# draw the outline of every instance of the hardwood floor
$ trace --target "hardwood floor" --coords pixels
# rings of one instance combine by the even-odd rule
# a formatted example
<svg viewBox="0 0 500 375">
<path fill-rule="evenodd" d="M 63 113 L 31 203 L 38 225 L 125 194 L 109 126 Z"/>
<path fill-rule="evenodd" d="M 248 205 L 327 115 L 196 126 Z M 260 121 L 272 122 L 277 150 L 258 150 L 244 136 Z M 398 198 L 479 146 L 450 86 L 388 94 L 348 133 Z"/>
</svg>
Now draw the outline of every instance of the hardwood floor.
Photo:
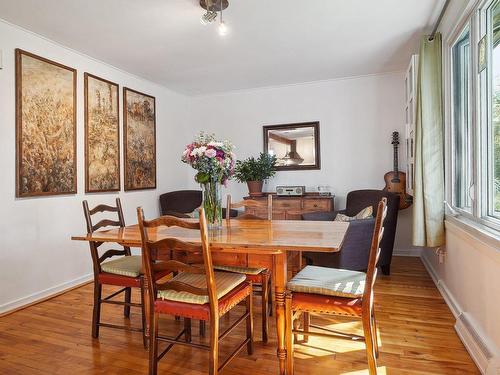
<svg viewBox="0 0 500 375">
<path fill-rule="evenodd" d="M 147 352 L 142 348 L 141 334 L 102 328 L 98 341 L 91 338 L 92 283 L 52 299 L 0 318 L 0 375 L 33 374 L 79 375 L 84 374 L 147 374 Z M 394 257 L 391 277 L 380 276 L 376 284 L 376 309 L 378 321 L 381 354 L 378 363 L 378 375 L 435 374 L 480 374 L 455 332 L 453 316 L 418 258 Z M 296 346 L 296 374 L 368 374 L 364 345 L 354 342 L 310 337 L 309 343 Z M 274 319 L 271 319 L 270 339 L 267 345 L 262 344 L 259 329 L 255 329 L 256 342 L 254 355 L 250 357 L 243 352 L 223 371 L 224 375 L 245 374 L 260 375 L 277 373 L 276 345 Z M 196 349 L 177 346 L 160 361 L 159 374 L 186 375 L 197 375 L 206 373 L 207 353 Z M 123 323 L 123 308 L 110 305 L 103 308 L 103 321 L 118 323 Z M 337 329 L 355 329 L 361 334 L 361 322 L 333 319 L 327 322 Z M 229 353 L 244 336 L 243 327 L 238 333 L 224 340 L 221 353 Z M 181 329 L 182 323 L 170 318 L 165 318 L 161 320 L 160 331 L 174 333 Z M 140 309 L 132 309 L 131 325 L 140 326 Z M 239 316 L 239 310 L 228 318 L 221 318 L 222 328 Z M 260 307 L 255 306 L 255 327 L 258 327 Z M 193 340 L 197 340 L 197 322 L 193 330 Z"/>
</svg>

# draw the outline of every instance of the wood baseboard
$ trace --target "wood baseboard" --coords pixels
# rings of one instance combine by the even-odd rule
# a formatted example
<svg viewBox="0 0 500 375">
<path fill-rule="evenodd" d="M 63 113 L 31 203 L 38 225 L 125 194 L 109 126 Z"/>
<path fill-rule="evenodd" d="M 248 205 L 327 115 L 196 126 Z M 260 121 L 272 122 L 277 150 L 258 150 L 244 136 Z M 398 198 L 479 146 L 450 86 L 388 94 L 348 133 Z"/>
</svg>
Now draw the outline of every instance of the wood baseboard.
<svg viewBox="0 0 500 375">
<path fill-rule="evenodd" d="M 393 256 L 398 256 L 417 257 L 421 257 L 422 255 L 422 249 L 420 248 L 394 248 L 393 252 Z"/>
</svg>

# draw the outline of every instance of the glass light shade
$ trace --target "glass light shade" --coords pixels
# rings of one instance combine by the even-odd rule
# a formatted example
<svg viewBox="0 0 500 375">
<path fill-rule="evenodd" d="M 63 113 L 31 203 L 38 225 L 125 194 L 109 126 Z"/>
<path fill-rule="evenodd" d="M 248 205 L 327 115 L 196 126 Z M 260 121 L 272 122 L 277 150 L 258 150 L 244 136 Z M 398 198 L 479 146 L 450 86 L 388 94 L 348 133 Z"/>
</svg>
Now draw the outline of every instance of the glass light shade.
<svg viewBox="0 0 500 375">
<path fill-rule="evenodd" d="M 219 34 L 222 36 L 226 35 L 228 33 L 228 29 L 224 21 L 221 21 L 219 25 L 218 30 Z"/>
</svg>

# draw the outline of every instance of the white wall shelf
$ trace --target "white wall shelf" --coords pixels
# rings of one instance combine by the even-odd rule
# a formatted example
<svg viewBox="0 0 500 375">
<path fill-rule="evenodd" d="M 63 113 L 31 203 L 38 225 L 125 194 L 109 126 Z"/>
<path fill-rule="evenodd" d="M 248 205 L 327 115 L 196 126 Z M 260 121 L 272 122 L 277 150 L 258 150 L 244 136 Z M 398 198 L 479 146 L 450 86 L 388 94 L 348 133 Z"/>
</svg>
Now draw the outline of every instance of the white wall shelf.
<svg viewBox="0 0 500 375">
<path fill-rule="evenodd" d="M 418 55 L 412 55 L 410 62 L 405 75 L 405 110 L 406 132 L 405 136 L 406 142 L 405 141 L 406 157 L 406 189 L 407 193 L 413 196 L 415 167 L 414 169 L 415 145 L 416 108 L 418 60 Z"/>
</svg>

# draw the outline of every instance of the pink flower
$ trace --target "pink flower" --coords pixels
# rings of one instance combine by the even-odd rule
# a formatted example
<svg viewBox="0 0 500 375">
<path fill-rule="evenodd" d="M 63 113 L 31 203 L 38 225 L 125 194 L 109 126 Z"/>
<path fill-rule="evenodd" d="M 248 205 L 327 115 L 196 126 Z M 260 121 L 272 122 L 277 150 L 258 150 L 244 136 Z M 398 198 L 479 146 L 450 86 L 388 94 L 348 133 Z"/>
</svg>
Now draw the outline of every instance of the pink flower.
<svg viewBox="0 0 500 375">
<path fill-rule="evenodd" d="M 217 154 L 216 150 L 212 149 L 208 149 L 206 150 L 205 151 L 205 156 L 209 158 L 212 158 L 216 156 Z"/>
</svg>

